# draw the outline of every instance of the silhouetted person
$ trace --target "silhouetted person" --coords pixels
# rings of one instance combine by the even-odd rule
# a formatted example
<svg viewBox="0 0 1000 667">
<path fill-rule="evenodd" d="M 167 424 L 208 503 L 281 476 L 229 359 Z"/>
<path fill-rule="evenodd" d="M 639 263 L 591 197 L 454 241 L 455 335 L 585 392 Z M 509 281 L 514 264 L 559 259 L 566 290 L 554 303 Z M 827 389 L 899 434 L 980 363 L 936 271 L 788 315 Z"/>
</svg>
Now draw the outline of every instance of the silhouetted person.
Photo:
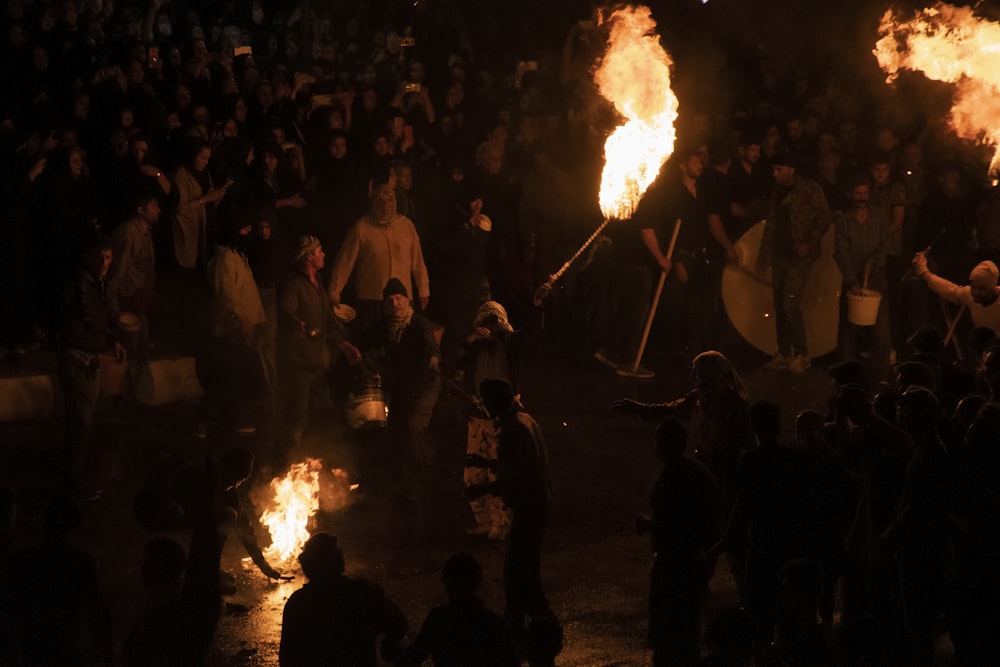
<svg viewBox="0 0 1000 667">
<path fill-rule="evenodd" d="M 639 513 L 634 520 L 637 534 L 650 533 L 654 553 L 649 592 L 650 618 L 648 632 L 649 645 L 653 650 L 653 665 L 695 665 L 700 657 L 700 612 L 706 588 L 714 570 L 714 560 L 705 559 L 705 554 L 719 539 L 723 514 L 721 490 L 711 473 L 702 463 L 684 456 L 688 435 L 677 417 L 668 417 L 656 430 L 656 454 L 664 467 L 651 494 L 652 517 Z"/>
<path fill-rule="evenodd" d="M 882 542 L 895 560 L 899 584 L 905 653 L 901 656 L 909 665 L 932 665 L 934 661 L 934 628 L 937 617 L 943 608 L 946 588 L 945 579 L 950 561 L 950 544 L 947 513 L 949 462 L 947 451 L 937 434 L 937 427 L 943 413 L 936 397 L 925 387 L 910 387 L 901 396 L 897 406 L 897 422 L 913 439 L 915 446 L 907 464 L 903 489 L 897 513 L 882 535 Z"/>
<path fill-rule="evenodd" d="M 519 647 L 524 645 L 525 631 L 525 617 L 555 619 L 542 587 L 540 568 L 542 542 L 551 502 L 551 484 L 549 476 L 547 449 L 539 426 L 531 416 L 518 409 L 511 384 L 507 380 L 494 379 L 483 382 L 480 387 L 484 407 L 499 427 L 497 480 L 487 485 L 467 487 L 467 494 L 472 497 L 488 492 L 501 496 L 511 511 L 511 525 L 508 548 L 504 565 L 504 584 L 506 599 L 504 616 L 510 624 Z"/>
<path fill-rule="evenodd" d="M 219 620 L 222 601 L 219 582 L 221 547 L 217 517 L 215 468 L 206 460 L 206 471 L 197 490 L 197 503 L 193 509 L 191 541 L 186 555 L 183 545 L 174 537 L 159 536 L 148 540 L 143 547 L 141 570 L 145 599 L 125 643 L 125 664 L 131 667 L 190 667 L 204 664 Z"/>
<path fill-rule="evenodd" d="M 82 523 L 81 509 L 76 500 L 68 496 L 59 496 L 50 502 L 45 513 L 46 533 L 44 543 L 18 556 L 13 601 L 16 606 L 16 633 L 22 665 L 52 665 L 113 664 L 113 648 L 109 608 L 100 590 L 96 563 L 90 554 L 70 544 L 70 536 Z"/>
<path fill-rule="evenodd" d="M 1000 625 L 1000 486 L 996 482 L 1000 477 L 1000 410 L 995 406 L 986 406 L 969 427 L 964 448 L 955 456 L 954 463 L 952 511 L 961 527 L 955 538 L 955 579 L 950 609 L 950 633 L 957 665 L 981 665 L 1000 664 L 1000 634 L 995 631 Z"/>
<path fill-rule="evenodd" d="M 183 464 L 175 467 L 166 466 L 148 478 L 137 495 L 134 509 L 137 519 L 142 526 L 154 532 L 178 530 L 192 527 L 200 509 L 201 493 L 208 471 L 203 465 Z M 222 454 L 215 480 L 216 503 L 219 509 L 220 549 L 224 547 L 229 534 L 234 532 L 249 556 L 265 576 L 275 580 L 282 574 L 268 563 L 257 540 L 258 519 L 244 503 L 242 484 L 253 474 L 254 455 L 246 448 L 233 448 Z M 235 593 L 235 577 L 224 572 L 224 593 Z"/>
<path fill-rule="evenodd" d="M 759 446 L 742 456 L 736 483 L 736 499 L 724 536 L 712 553 L 718 553 L 738 531 L 746 530 L 748 550 L 745 580 L 745 607 L 758 621 L 758 637 L 762 647 L 767 645 L 772 638 L 779 593 L 779 570 L 786 561 L 802 555 L 805 549 L 805 529 L 810 518 L 804 479 L 806 470 L 803 454 L 780 444 L 781 414 L 778 405 L 770 401 L 757 401 L 751 406 L 750 415 Z"/>
<path fill-rule="evenodd" d="M 299 557 L 303 572 L 309 581 L 290 596 L 284 608 L 279 656 L 281 667 L 314 667 L 344 665 L 355 667 L 373 667 L 377 664 L 376 641 L 379 636 L 383 637 L 381 652 L 383 660 L 398 659 L 401 649 L 399 643 L 407 631 L 407 622 L 399 608 L 386 597 L 381 587 L 366 580 L 346 578 L 343 553 L 335 536 L 321 531 L 308 540 Z"/>
<path fill-rule="evenodd" d="M 511 629 L 504 619 L 487 608 L 476 594 L 482 579 L 481 567 L 474 557 L 464 552 L 449 557 L 442 570 L 441 577 L 448 599 L 447 604 L 436 607 L 429 612 L 417 636 L 406 650 L 400 665 L 421 665 L 431 656 L 435 667 L 517 667 L 521 664 L 517 658 Z"/>
</svg>

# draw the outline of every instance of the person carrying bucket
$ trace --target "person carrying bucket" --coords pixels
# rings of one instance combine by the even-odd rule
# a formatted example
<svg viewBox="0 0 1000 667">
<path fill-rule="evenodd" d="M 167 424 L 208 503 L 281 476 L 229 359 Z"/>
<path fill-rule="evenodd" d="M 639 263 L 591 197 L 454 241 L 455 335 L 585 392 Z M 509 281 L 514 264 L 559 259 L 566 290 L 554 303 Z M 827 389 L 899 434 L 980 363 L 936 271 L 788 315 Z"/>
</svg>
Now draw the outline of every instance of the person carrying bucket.
<svg viewBox="0 0 1000 667">
<path fill-rule="evenodd" d="M 881 297 L 888 289 L 886 273 L 886 253 L 889 234 L 889 220 L 882 208 L 871 208 L 869 201 L 871 185 L 868 175 L 858 174 L 850 184 L 848 210 L 835 213 L 835 260 L 842 274 L 838 339 L 838 353 L 842 361 L 854 359 L 860 356 L 867 358 L 869 375 L 875 382 L 890 379 L 890 347 L 891 335 L 887 308 Z M 859 349 L 859 334 L 865 329 L 870 333 L 866 349 Z"/>
</svg>

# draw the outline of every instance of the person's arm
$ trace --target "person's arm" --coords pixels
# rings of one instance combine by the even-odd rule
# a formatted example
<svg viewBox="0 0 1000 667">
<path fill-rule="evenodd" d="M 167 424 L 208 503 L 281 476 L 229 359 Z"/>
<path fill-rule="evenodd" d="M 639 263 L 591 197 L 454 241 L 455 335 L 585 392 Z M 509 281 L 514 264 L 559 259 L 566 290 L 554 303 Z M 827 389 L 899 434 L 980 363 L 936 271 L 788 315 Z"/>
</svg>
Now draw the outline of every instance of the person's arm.
<svg viewBox="0 0 1000 667">
<path fill-rule="evenodd" d="M 914 255 L 912 262 L 915 275 L 926 283 L 929 288 L 945 300 L 958 304 L 967 303 L 965 294 L 968 290 L 934 274 L 928 267 L 925 253 L 919 252 Z"/>
<path fill-rule="evenodd" d="M 357 223 L 347 234 L 334 262 L 328 284 L 328 294 L 332 307 L 340 304 L 341 293 L 350 276 L 360 251 L 360 232 L 359 225 L 363 223 Z"/>
<path fill-rule="evenodd" d="M 397 667 L 417 667 L 423 664 L 431 654 L 432 649 L 440 642 L 440 630 L 438 618 L 439 614 L 438 609 L 432 609 L 428 614 L 418 634 L 410 644 L 403 652 L 401 660 L 397 663 Z"/>
<path fill-rule="evenodd" d="M 235 533 L 252 561 L 261 571 L 264 575 L 271 579 L 278 579 L 283 575 L 268 563 L 258 542 L 256 531 L 258 522 L 255 516 L 251 516 L 249 511 L 241 504 L 236 513 Z"/>
<path fill-rule="evenodd" d="M 423 257 L 420 240 L 412 221 L 407 220 L 409 223 L 409 230 L 412 237 L 411 250 L 411 263 L 412 277 L 415 284 L 420 295 L 420 304 L 422 309 L 426 309 L 429 302 L 430 292 L 429 284 L 430 286 L 429 275 Z"/>
<path fill-rule="evenodd" d="M 712 237 L 724 251 L 729 263 L 736 264 L 740 261 L 736 249 L 725 230 L 721 216 L 717 214 L 707 214 L 709 230 Z"/>
<path fill-rule="evenodd" d="M 112 253 L 113 261 L 107 285 L 108 302 L 116 308 L 120 301 L 120 295 L 121 284 L 127 272 L 135 252 L 135 240 L 132 234 L 123 229 L 121 234 L 114 235 Z"/>
<path fill-rule="evenodd" d="M 668 273 L 671 271 L 672 265 L 671 259 L 666 257 L 661 248 L 654 229 L 652 228 L 645 228 L 640 231 L 643 243 L 663 272 Z"/>
</svg>

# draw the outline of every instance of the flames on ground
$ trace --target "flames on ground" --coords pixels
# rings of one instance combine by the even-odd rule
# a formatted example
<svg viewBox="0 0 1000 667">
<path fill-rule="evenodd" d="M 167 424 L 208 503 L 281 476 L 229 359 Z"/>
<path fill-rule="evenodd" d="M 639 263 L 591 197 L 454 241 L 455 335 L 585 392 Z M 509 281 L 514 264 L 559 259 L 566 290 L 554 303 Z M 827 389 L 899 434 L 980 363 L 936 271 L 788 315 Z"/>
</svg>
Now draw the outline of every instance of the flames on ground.
<svg viewBox="0 0 1000 667">
<path fill-rule="evenodd" d="M 954 6 L 940 2 L 916 12 L 908 20 L 902 13 L 890 9 L 883 15 L 879 30 L 880 37 L 873 51 L 891 83 L 901 70 L 906 69 L 922 72 L 928 78 L 953 84 L 955 89 L 950 124 L 958 136 L 987 144 L 996 149 L 990 165 L 990 174 L 1000 173 L 1000 69 L 997 65 L 1000 57 L 1000 24 L 976 16 L 972 8 Z"/>
<path fill-rule="evenodd" d="M 358 486 L 351 484 L 345 471 L 338 468 L 324 468 L 322 461 L 316 458 L 308 458 L 303 461 L 292 465 L 284 476 L 272 479 L 259 501 L 260 506 L 265 508 L 261 515 L 260 523 L 270 532 L 271 545 L 265 549 L 265 555 L 274 566 L 293 564 L 310 536 L 310 529 L 315 516 L 321 509 L 325 512 L 333 512 L 347 505 L 350 492 Z"/>
</svg>

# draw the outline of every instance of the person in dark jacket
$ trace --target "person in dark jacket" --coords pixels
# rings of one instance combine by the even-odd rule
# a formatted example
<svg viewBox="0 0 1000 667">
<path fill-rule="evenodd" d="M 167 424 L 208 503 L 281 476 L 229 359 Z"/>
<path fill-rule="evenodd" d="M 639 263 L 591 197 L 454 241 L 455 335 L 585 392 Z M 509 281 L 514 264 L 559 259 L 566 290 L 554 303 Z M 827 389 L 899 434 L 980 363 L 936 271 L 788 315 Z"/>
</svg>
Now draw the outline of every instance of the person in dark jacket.
<svg viewBox="0 0 1000 667">
<path fill-rule="evenodd" d="M 91 240 L 84 252 L 84 269 L 75 276 L 64 298 L 62 312 L 62 336 L 58 367 L 58 374 L 66 405 L 67 422 L 63 466 L 64 483 L 69 494 L 86 499 L 94 497 L 97 492 L 83 490 L 83 478 L 100 382 L 100 355 L 112 355 L 119 363 L 125 360 L 125 350 L 115 338 L 110 323 L 112 310 L 108 299 L 106 281 L 112 258 L 110 243 L 105 238 Z"/>
<path fill-rule="evenodd" d="M 325 665 L 350 665 L 354 667 L 375 667 L 378 663 L 375 640 L 382 635 L 381 657 L 386 660 L 397 659 L 401 652 L 400 642 L 407 632 L 407 622 L 402 613 L 377 584 L 345 576 L 344 556 L 334 535 L 321 531 L 307 541 L 299 557 L 303 573 L 310 581 L 290 596 L 284 608 L 279 653 L 280 667 L 317 667 Z"/>
</svg>

